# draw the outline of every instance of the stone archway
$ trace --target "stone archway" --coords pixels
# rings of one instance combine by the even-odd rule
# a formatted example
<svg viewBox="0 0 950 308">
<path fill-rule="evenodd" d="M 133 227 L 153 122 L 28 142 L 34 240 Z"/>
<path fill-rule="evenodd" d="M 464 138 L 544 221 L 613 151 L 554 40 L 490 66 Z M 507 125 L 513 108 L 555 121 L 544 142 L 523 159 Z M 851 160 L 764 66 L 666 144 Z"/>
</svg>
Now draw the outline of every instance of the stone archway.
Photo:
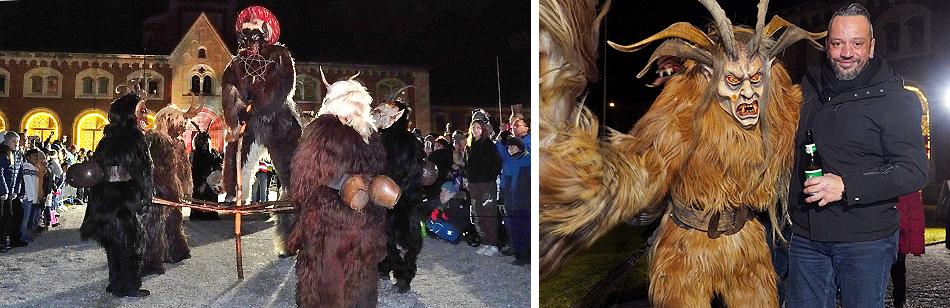
<svg viewBox="0 0 950 308">
<path fill-rule="evenodd" d="M 219 151 L 223 151 L 224 137 L 225 132 L 223 119 L 211 110 L 205 107 L 201 109 L 196 117 L 191 120 L 200 127 L 202 131 L 210 131 L 212 147 Z M 193 138 L 197 132 L 195 126 L 189 123 L 182 137 L 185 143 L 187 151 L 190 153 L 193 145 Z"/>
</svg>

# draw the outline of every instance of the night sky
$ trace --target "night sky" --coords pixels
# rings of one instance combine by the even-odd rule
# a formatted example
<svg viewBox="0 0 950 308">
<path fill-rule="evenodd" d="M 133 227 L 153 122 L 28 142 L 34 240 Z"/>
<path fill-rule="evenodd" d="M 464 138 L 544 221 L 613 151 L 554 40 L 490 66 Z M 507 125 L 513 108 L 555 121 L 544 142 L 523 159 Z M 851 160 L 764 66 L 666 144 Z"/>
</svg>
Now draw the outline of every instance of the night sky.
<svg viewBox="0 0 950 308">
<path fill-rule="evenodd" d="M 531 96 L 530 87 L 532 81 L 530 29 L 531 3 L 527 1 L 488 0 L 389 1 L 236 1 L 236 12 L 250 5 L 262 5 L 274 13 L 281 25 L 280 42 L 287 46 L 297 61 L 334 62 L 368 64 L 419 66 L 430 69 L 431 104 L 436 105 L 498 106 L 498 92 L 496 69 L 496 56 L 500 67 L 502 105 L 529 104 Z M 44 51 L 142 54 L 142 20 L 165 12 L 168 1 L 91 1 L 69 0 L 46 1 L 14 0 L 0 3 L 0 50 Z"/>
<path fill-rule="evenodd" d="M 636 74 L 646 65 L 650 55 L 662 41 L 657 41 L 640 51 L 632 53 L 621 52 L 609 47 L 603 37 L 615 43 L 623 45 L 633 44 L 661 31 L 675 22 L 689 22 L 702 31 L 712 20 L 711 15 L 698 0 L 642 0 L 634 1 L 614 0 L 606 17 L 606 24 L 601 33 L 601 56 L 598 60 L 601 81 L 588 87 L 590 91 L 586 103 L 599 118 L 603 119 L 601 123 L 622 132 L 628 132 L 639 118 L 645 113 L 662 88 L 648 88 L 645 84 L 650 84 L 657 78 L 655 66 L 651 67 L 642 79 L 637 79 Z M 727 17 L 736 25 L 740 24 L 755 27 L 758 0 L 719 0 Z M 770 2 L 766 23 L 772 18 L 774 10 L 788 7 L 802 1 L 784 0 L 774 0 Z M 609 102 L 615 102 L 615 107 L 607 107 L 606 117 L 603 111 L 604 105 Z M 606 100 L 603 100 L 606 82 Z M 602 55 L 606 49 L 606 56 Z"/>
</svg>

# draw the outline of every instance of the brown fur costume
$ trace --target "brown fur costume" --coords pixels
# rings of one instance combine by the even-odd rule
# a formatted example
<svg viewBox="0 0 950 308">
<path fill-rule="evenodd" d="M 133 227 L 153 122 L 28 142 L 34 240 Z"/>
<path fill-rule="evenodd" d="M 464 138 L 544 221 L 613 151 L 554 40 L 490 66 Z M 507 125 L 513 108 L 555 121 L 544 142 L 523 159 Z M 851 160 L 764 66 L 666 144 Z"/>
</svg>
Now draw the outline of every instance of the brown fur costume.
<svg viewBox="0 0 950 308">
<path fill-rule="evenodd" d="M 675 24 L 666 30 L 667 36 L 657 35 L 634 45 L 613 47 L 626 51 L 635 51 L 656 40 L 674 37 L 689 40 L 669 40 L 658 48 L 651 61 L 669 53 L 683 57 L 683 50 L 694 51 L 682 73 L 670 79 L 653 105 L 628 134 L 614 132 L 605 141 L 597 138 L 597 121 L 585 107 L 574 109 L 574 98 L 558 95 L 572 92 L 557 87 L 558 82 L 542 82 L 542 121 L 548 135 L 541 137 L 540 222 L 541 279 L 552 276 L 568 257 L 588 247 L 619 222 L 643 212 L 664 213 L 652 253 L 650 271 L 650 298 L 655 307 L 707 307 L 714 295 L 720 294 L 728 307 L 777 307 L 775 279 L 762 225 L 757 220 L 739 219 L 738 230 L 718 232 L 714 225 L 686 226 L 671 219 L 670 210 L 678 204 L 706 220 L 715 220 L 747 209 L 769 212 L 775 222 L 775 204 L 783 204 L 791 171 L 793 139 L 801 96 L 798 85 L 793 85 L 785 69 L 774 60 L 774 53 L 801 39 L 818 39 L 818 35 L 805 32 L 779 18 L 763 28 L 766 3 L 760 5 L 758 32 L 721 23 L 716 28 L 727 28 L 740 45 L 732 47 L 737 56 L 733 58 L 719 49 L 725 42 L 716 31 L 708 35 L 686 24 Z M 717 88 L 723 78 L 723 63 L 747 55 L 761 59 L 764 90 L 758 102 L 762 114 L 757 125 L 745 129 L 717 105 Z M 572 26 L 555 18 L 544 19 L 545 11 L 559 10 L 559 6 L 542 1 L 542 31 L 558 33 L 559 29 Z M 781 37 L 769 38 L 780 27 L 787 29 Z M 711 55 L 705 60 L 696 49 Z M 761 45 L 756 45 L 760 33 L 764 33 Z M 722 10 L 710 9 L 715 15 Z M 595 15 L 581 11 L 584 16 Z"/>
<path fill-rule="evenodd" d="M 288 248 L 298 253 L 296 262 L 297 282 L 297 304 L 302 307 L 375 307 L 377 300 L 378 275 L 376 266 L 386 255 L 386 208 L 371 205 L 357 211 L 344 204 L 338 191 L 327 186 L 344 174 L 380 175 L 385 172 L 386 155 L 379 134 L 372 129 L 371 123 L 354 123 L 353 118 L 337 112 L 325 113 L 321 108 L 321 114 L 306 127 L 300 146 L 293 159 L 291 167 L 295 170 L 291 179 L 292 201 L 300 214 L 288 239 Z M 368 115 L 370 105 L 366 104 L 364 110 L 355 116 Z M 324 108 L 335 103 L 324 101 Z M 331 96 L 334 92 L 331 86 L 327 96 Z"/>
<path fill-rule="evenodd" d="M 186 117 L 197 112 L 196 108 L 187 115 L 172 104 L 157 112 L 154 128 L 147 131 L 145 135 L 155 167 L 153 174 L 153 185 L 156 197 L 168 200 L 176 201 L 184 197 L 190 197 L 192 185 L 191 166 L 184 143 L 180 136 L 186 124 Z M 146 234 L 146 252 L 144 256 L 143 274 L 156 273 L 164 273 L 163 262 L 176 263 L 191 257 L 183 227 L 183 216 L 180 208 L 153 204 L 147 207 L 143 218 Z"/>
</svg>

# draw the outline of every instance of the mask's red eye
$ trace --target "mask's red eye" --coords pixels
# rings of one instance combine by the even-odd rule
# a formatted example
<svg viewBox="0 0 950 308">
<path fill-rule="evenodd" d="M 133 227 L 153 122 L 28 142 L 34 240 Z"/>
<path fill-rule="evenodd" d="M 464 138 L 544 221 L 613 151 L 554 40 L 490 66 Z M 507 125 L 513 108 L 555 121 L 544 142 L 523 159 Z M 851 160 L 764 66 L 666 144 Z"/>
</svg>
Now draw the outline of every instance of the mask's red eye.
<svg viewBox="0 0 950 308">
<path fill-rule="evenodd" d="M 756 73 L 756 74 L 751 77 L 750 76 L 750 81 L 754 83 L 758 83 L 761 79 L 761 77 L 760 73 Z"/>
<path fill-rule="evenodd" d="M 733 84 L 737 84 L 739 83 L 739 79 L 733 76 L 728 76 L 724 78 L 728 83 Z"/>
</svg>

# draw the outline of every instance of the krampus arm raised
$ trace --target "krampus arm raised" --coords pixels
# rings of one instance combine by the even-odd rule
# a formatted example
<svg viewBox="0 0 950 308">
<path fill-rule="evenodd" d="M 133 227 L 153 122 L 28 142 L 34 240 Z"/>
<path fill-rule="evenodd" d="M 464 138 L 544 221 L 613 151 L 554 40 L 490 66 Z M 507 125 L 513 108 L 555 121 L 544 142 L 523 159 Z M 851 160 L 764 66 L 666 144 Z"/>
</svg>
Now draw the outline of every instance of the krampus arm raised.
<svg viewBox="0 0 950 308">
<path fill-rule="evenodd" d="M 579 125 L 560 124 L 555 136 L 541 149 L 540 198 L 540 274 L 543 279 L 555 273 L 569 257 L 587 248 L 618 223 L 642 212 L 659 213 L 664 207 L 657 206 L 665 196 L 669 186 L 670 178 L 680 164 L 679 159 L 683 146 L 679 127 L 673 118 L 664 116 L 665 112 L 648 112 L 629 135 L 613 131 L 610 137 L 602 141 L 597 138 L 597 121 L 585 106 L 579 109 Z M 662 128 L 646 130 L 648 126 Z"/>
</svg>

